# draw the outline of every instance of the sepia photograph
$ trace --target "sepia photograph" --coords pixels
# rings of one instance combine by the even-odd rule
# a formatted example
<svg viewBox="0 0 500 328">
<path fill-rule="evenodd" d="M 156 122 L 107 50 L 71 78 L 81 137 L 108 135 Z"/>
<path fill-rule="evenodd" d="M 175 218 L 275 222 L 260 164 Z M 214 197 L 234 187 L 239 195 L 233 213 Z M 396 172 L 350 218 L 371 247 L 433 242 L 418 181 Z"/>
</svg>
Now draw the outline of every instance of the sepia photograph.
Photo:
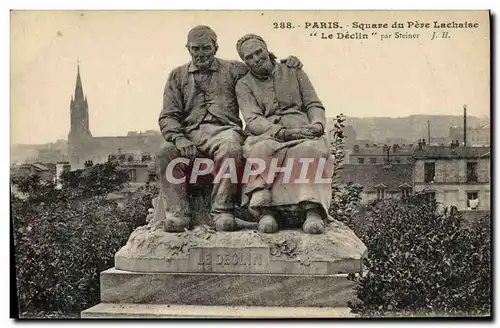
<svg viewBox="0 0 500 328">
<path fill-rule="evenodd" d="M 427 318 L 492 319 L 491 140 L 492 88 L 491 65 L 492 13 L 487 10 L 234 10 L 10 10 L 10 169 L 11 317 L 21 319 L 334 319 Z"/>
</svg>

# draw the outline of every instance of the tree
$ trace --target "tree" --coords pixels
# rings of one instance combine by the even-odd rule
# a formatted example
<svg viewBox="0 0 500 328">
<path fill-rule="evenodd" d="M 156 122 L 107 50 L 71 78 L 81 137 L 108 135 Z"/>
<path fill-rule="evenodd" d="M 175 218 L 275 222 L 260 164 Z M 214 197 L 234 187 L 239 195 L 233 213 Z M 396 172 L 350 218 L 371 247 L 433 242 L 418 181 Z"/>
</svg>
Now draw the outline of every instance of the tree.
<svg viewBox="0 0 500 328">
<path fill-rule="evenodd" d="M 360 303 L 350 305 L 354 312 L 369 316 L 387 316 L 396 313 L 469 314 L 486 314 L 490 312 L 491 298 L 491 277 L 490 234 L 489 227 L 484 219 L 477 222 L 469 228 L 464 227 L 462 215 L 454 207 L 438 211 L 437 203 L 422 194 L 418 194 L 406 200 L 391 200 L 375 202 L 365 207 L 354 220 L 359 222 L 350 226 L 369 249 L 369 258 L 365 261 L 367 273 L 349 277 L 358 282 L 356 290 Z"/>
<path fill-rule="evenodd" d="M 346 117 L 342 114 L 337 115 L 334 124 L 331 145 L 334 158 L 334 171 L 332 181 L 332 200 L 329 212 L 330 215 L 337 220 L 349 223 L 354 213 L 359 206 L 361 201 L 361 197 L 362 187 L 351 183 L 344 185 L 339 179 L 339 173 L 342 169 L 342 165 L 345 158 L 345 137 L 344 130 Z"/>
<path fill-rule="evenodd" d="M 114 164 L 103 164 L 81 171 L 70 172 L 63 175 L 62 188 L 58 189 L 51 183 L 44 183 L 34 176 L 12 178 L 12 185 L 26 197 L 19 197 L 11 191 L 11 210 L 13 220 L 17 284 L 20 313 L 34 313 L 39 316 L 42 311 L 56 311 L 64 316 L 73 315 L 99 302 L 99 273 L 113 266 L 115 253 L 124 245 L 130 234 L 137 226 L 144 224 L 148 209 L 151 205 L 152 194 L 145 192 L 142 198 L 129 200 L 124 207 L 119 207 L 113 202 L 106 200 L 106 195 L 121 188 L 126 185 L 128 176 Z"/>
<path fill-rule="evenodd" d="M 78 170 L 62 173 L 62 188 L 65 197 L 74 198 L 84 198 L 93 196 L 101 198 L 104 197 L 110 193 L 121 189 L 126 186 L 129 179 L 128 175 L 125 171 L 120 169 L 117 163 L 108 162 L 103 164 L 97 164 L 83 170 Z"/>
</svg>

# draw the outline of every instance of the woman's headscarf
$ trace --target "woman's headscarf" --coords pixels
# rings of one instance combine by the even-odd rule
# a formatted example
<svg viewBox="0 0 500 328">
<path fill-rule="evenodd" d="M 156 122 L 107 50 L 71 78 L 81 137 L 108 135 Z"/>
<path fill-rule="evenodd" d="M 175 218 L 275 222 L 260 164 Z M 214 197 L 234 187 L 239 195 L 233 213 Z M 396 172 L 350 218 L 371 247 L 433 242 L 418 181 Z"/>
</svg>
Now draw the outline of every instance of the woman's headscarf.
<svg viewBox="0 0 500 328">
<path fill-rule="evenodd" d="M 243 56 L 242 47 L 244 43 L 245 42 L 249 40 L 256 40 L 262 43 L 263 47 L 267 50 L 267 45 L 263 38 L 257 35 L 253 34 L 248 34 L 244 36 L 237 41 L 236 48 L 241 59 L 244 60 Z"/>
</svg>

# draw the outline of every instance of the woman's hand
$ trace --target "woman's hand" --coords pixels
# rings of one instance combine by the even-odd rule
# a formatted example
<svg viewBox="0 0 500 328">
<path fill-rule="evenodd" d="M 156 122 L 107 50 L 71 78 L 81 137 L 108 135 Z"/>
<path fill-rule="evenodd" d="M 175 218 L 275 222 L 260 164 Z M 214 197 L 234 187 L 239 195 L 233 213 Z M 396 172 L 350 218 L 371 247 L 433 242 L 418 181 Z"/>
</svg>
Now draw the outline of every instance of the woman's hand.
<svg viewBox="0 0 500 328">
<path fill-rule="evenodd" d="M 301 139 L 313 139 L 314 137 L 314 132 L 312 128 L 307 126 L 305 127 L 295 128 L 291 128 L 285 129 L 284 135 L 286 141 Z"/>
</svg>

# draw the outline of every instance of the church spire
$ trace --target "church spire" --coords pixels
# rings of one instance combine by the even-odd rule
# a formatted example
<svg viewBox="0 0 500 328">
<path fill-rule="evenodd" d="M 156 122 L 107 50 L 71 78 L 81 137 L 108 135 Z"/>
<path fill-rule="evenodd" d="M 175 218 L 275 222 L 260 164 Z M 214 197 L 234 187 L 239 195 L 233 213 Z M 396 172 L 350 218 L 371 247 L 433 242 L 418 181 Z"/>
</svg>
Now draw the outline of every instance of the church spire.
<svg viewBox="0 0 500 328">
<path fill-rule="evenodd" d="M 80 63 L 78 58 L 77 71 L 77 76 L 75 90 L 75 94 L 74 99 L 75 101 L 84 100 L 83 88 L 81 80 L 80 71 L 80 67 L 79 65 Z"/>
</svg>

